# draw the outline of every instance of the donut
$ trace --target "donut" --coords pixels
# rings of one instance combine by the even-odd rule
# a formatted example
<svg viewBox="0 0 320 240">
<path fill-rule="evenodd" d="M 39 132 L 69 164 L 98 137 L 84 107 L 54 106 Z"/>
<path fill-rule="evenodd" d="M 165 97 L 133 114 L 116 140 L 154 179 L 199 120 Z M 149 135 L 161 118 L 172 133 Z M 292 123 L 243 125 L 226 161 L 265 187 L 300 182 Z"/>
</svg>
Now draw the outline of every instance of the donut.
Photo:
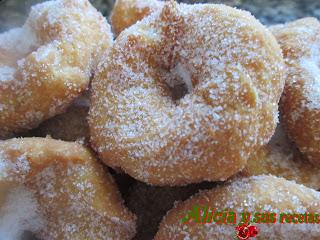
<svg viewBox="0 0 320 240">
<path fill-rule="evenodd" d="M 110 20 L 113 31 L 117 37 L 124 29 L 129 27 L 150 14 L 155 11 L 159 9 L 163 6 L 164 2 L 157 0 L 143 0 L 145 1 L 137 0 L 116 0 L 110 16 Z"/>
<path fill-rule="evenodd" d="M 66 110 L 73 100 L 87 88 L 91 76 L 97 67 L 102 57 L 112 44 L 112 38 L 111 29 L 104 17 L 93 8 L 88 0 L 54 0 L 33 6 L 28 18 L 23 26 L 0 34 L 0 135 L 2 139 L 10 137 L 15 133 L 24 131 L 36 127 L 43 121 Z"/>
<path fill-rule="evenodd" d="M 40 124 L 37 128 L 21 135 L 27 137 L 45 137 L 49 136 L 56 139 L 67 141 L 75 141 L 83 143 L 88 145 L 89 137 L 89 127 L 87 122 L 87 118 L 89 107 L 89 100 L 87 95 L 82 95 L 74 101 L 70 107 L 65 112 L 47 120 Z"/>
<path fill-rule="evenodd" d="M 44 138 L 21 138 L 0 141 L 0 239 L 19 239 L 19 235 L 26 230 L 34 233 L 37 238 L 50 240 L 55 239 L 73 240 L 78 239 L 132 239 L 135 233 L 135 217 L 123 206 L 121 198 L 116 186 L 111 176 L 105 172 L 92 153 L 80 144 Z"/>
<path fill-rule="evenodd" d="M 159 230 L 156 235 L 155 240 L 166 239 L 234 239 L 249 239 L 247 238 L 237 238 L 236 223 L 243 221 L 246 226 L 247 219 L 251 221 L 250 225 L 258 228 L 258 234 L 255 239 L 275 239 L 280 240 L 289 239 L 293 240 L 304 239 L 308 239 L 312 240 L 319 239 L 320 229 L 318 224 L 312 224 L 310 216 L 308 225 L 306 222 L 297 224 L 287 222 L 291 214 L 312 214 L 313 222 L 319 210 L 320 200 L 320 193 L 294 182 L 272 176 L 261 175 L 243 179 L 236 180 L 230 184 L 218 187 L 207 191 L 203 191 L 183 202 L 178 203 L 173 209 L 169 211 L 160 224 Z M 213 221 L 208 217 L 208 223 L 199 223 L 189 218 L 188 213 L 193 210 L 195 205 L 202 209 L 206 206 L 210 209 L 206 215 L 211 217 L 213 212 Z M 242 213 L 251 213 L 250 217 L 242 219 Z M 224 215 L 232 218 L 226 221 L 222 219 L 223 213 Z M 270 216 L 265 215 L 262 223 L 262 215 L 266 213 L 270 213 Z M 242 222 L 239 227 L 243 226 Z"/>
<path fill-rule="evenodd" d="M 284 66 L 281 50 L 272 34 L 247 12 L 222 5 L 199 4 L 195 5 L 178 4 L 174 2 L 167 2 L 164 7 L 125 30 L 120 34 L 111 48 L 103 66 L 98 70 L 92 83 L 92 94 L 88 120 L 92 146 L 107 165 L 113 168 L 120 168 L 136 179 L 153 185 L 182 185 L 204 181 L 223 181 L 236 173 L 244 167 L 251 153 L 267 143 L 273 134 L 278 120 L 278 104 L 284 84 L 283 73 Z"/>
<path fill-rule="evenodd" d="M 314 18 L 304 18 L 299 20 L 282 25 L 281 24 L 270 28 L 277 39 L 282 49 L 287 69 L 286 78 L 286 82 L 283 96 L 281 102 L 281 117 L 288 135 L 295 143 L 299 149 L 307 159 L 315 165 L 320 167 L 320 74 L 320 22 Z"/>
<path fill-rule="evenodd" d="M 314 166 L 305 160 L 292 142 L 288 138 L 281 125 L 279 124 L 274 135 L 269 143 L 251 155 L 246 166 L 239 175 L 247 177 L 252 176 L 256 176 L 264 174 L 270 174 L 275 176 L 282 177 L 288 180 L 293 180 L 308 187 L 313 188 L 316 190 L 320 190 L 320 169 Z"/>
</svg>

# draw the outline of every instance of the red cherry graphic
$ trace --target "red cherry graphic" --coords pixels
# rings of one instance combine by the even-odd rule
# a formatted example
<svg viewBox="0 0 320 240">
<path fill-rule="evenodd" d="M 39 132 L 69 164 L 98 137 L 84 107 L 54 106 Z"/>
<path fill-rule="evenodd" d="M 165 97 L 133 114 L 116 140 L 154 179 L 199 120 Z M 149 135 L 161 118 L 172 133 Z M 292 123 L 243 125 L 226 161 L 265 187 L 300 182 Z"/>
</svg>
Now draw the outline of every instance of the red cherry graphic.
<svg viewBox="0 0 320 240">
<path fill-rule="evenodd" d="M 245 225 L 243 226 L 238 226 L 237 229 L 238 233 L 237 235 L 238 239 L 242 240 L 246 240 L 249 239 L 250 235 L 250 231 L 248 227 Z"/>
<path fill-rule="evenodd" d="M 255 226 L 249 226 L 248 229 L 249 227 L 250 237 L 254 237 L 257 236 L 257 235 L 259 231 L 257 227 Z"/>
<path fill-rule="evenodd" d="M 258 228 L 255 226 L 241 225 L 243 226 L 238 226 L 236 227 L 237 235 L 238 239 L 242 240 L 246 240 L 250 238 L 250 237 L 254 237 L 257 236 L 258 232 Z"/>
</svg>

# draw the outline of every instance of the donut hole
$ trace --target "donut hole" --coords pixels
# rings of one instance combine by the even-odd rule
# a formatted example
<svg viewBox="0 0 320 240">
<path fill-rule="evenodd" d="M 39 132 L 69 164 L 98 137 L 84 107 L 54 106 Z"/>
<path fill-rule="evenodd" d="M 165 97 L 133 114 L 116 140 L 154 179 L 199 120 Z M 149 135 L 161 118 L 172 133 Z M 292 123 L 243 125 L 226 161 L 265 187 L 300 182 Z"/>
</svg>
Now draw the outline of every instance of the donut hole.
<svg viewBox="0 0 320 240">
<path fill-rule="evenodd" d="M 34 234 L 30 231 L 24 231 L 23 236 L 22 234 L 21 240 L 41 240 L 37 238 L 35 236 L 35 234 Z"/>
<path fill-rule="evenodd" d="M 192 77 L 190 70 L 184 65 L 180 63 L 179 63 L 169 70 L 169 72 L 168 77 L 164 78 L 171 91 L 171 94 L 174 101 L 177 101 L 181 99 L 186 95 L 192 93 L 193 88 Z"/>
<path fill-rule="evenodd" d="M 189 93 L 186 84 L 182 84 L 180 85 L 176 85 L 172 88 L 170 88 L 172 92 L 172 97 L 174 101 L 177 101 L 181 99 L 187 94 Z"/>
</svg>

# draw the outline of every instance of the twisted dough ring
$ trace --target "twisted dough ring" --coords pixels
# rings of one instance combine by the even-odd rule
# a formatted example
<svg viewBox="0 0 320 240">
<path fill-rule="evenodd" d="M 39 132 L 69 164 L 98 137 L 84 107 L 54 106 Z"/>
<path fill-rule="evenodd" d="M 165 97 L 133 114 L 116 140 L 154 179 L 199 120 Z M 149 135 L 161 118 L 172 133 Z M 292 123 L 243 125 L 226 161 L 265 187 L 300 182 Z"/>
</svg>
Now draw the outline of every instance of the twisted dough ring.
<svg viewBox="0 0 320 240">
<path fill-rule="evenodd" d="M 260 146 L 268 142 L 276 127 L 278 103 L 283 87 L 283 61 L 280 49 L 271 33 L 246 12 L 219 5 L 188 5 L 169 2 L 163 8 L 121 33 L 110 51 L 105 64 L 93 81 L 93 93 L 89 115 L 89 122 L 92 145 L 106 164 L 113 167 L 120 167 L 131 176 L 151 184 L 164 185 L 179 185 L 206 180 L 224 180 L 243 168 L 250 154 Z M 188 93 L 179 100 L 173 93 L 176 88 L 187 88 Z"/>
<path fill-rule="evenodd" d="M 0 142 L 0 239 L 18 239 L 17 234 L 21 234 L 25 230 L 33 231 L 39 239 L 62 239 L 66 240 L 83 239 L 131 239 L 135 233 L 135 220 L 133 215 L 123 207 L 121 197 L 111 176 L 103 171 L 102 167 L 88 150 L 79 144 L 43 138 L 27 138 L 23 139 L 13 139 Z M 12 228 L 11 223 L 16 227 Z"/>
<path fill-rule="evenodd" d="M 320 166 L 320 56 L 320 23 L 317 19 L 311 18 L 305 18 L 284 25 L 274 26 L 271 29 L 282 48 L 288 71 L 287 72 L 285 88 L 281 103 L 281 110 L 284 126 L 290 138 L 294 141 L 301 152 L 315 165 Z"/>
<path fill-rule="evenodd" d="M 92 72 L 96 67 L 102 55 L 110 46 L 112 42 L 112 35 L 110 31 L 110 27 L 104 17 L 93 8 L 87 0 L 56 0 L 39 4 L 33 7 L 29 16 L 23 27 L 0 34 L 0 137 L 6 137 L 12 133 L 32 128 L 44 120 L 64 111 L 68 106 L 81 92 L 87 88 Z"/>
<path fill-rule="evenodd" d="M 304 223 L 294 224 L 294 222 L 281 224 L 280 213 L 317 214 L 320 206 L 320 193 L 306 187 L 284 179 L 271 176 L 263 175 L 235 181 L 231 184 L 226 186 L 221 186 L 214 189 L 202 192 L 192 197 L 186 201 L 178 204 L 171 210 L 167 214 L 160 225 L 159 230 L 154 240 L 167 239 L 175 240 L 178 239 L 197 239 L 201 240 L 208 239 L 232 239 L 236 234 L 235 225 L 231 224 L 215 224 L 214 222 L 205 224 L 190 222 L 186 224 L 181 221 L 185 214 L 196 205 L 203 206 L 207 206 L 219 212 L 230 211 L 237 213 L 237 224 L 241 219 L 241 213 L 246 212 L 251 213 L 252 220 L 254 220 L 252 215 L 256 212 L 263 214 L 267 212 L 272 213 L 276 213 L 276 221 L 274 224 L 252 223 L 258 227 L 259 232 L 255 239 L 271 239 L 284 240 L 288 239 L 293 240 L 307 239 L 314 240 L 319 239 L 320 230 L 318 223 Z M 319 214 L 318 221 L 320 221 Z"/>
</svg>

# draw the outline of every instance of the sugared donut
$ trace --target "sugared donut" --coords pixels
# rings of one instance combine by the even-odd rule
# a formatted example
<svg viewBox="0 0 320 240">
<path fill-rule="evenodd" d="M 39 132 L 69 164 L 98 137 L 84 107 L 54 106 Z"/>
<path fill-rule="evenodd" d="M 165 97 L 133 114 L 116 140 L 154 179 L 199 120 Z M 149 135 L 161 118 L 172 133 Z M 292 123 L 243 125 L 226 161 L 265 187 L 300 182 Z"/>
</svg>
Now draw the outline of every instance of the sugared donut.
<svg viewBox="0 0 320 240">
<path fill-rule="evenodd" d="M 164 4 L 164 2 L 157 0 L 116 0 L 113 8 L 111 14 L 110 19 L 113 31 L 117 36 L 124 30 L 151 13 L 161 8 Z"/>
<path fill-rule="evenodd" d="M 305 161 L 296 147 L 288 138 L 281 125 L 279 124 L 274 135 L 269 143 L 251 155 L 246 166 L 240 175 L 249 177 L 250 176 L 255 176 L 265 174 L 270 174 L 275 176 L 282 177 L 289 180 L 293 180 L 308 187 L 313 188 L 316 190 L 320 190 L 320 169 Z"/>
<path fill-rule="evenodd" d="M 0 143 L 0 239 L 10 240 L 19 239 L 19 235 L 25 230 L 32 231 L 39 239 L 54 240 L 61 239 L 65 240 L 106 239 L 131 239 L 135 233 L 135 218 L 122 204 L 121 197 L 111 176 L 104 171 L 102 167 L 88 150 L 79 144 L 43 138 L 10 139 Z"/>
<path fill-rule="evenodd" d="M 110 46 L 112 42 L 110 27 L 104 17 L 86 0 L 56 0 L 39 4 L 33 7 L 29 16 L 23 27 L 0 34 L 0 137 L 6 137 L 12 133 L 36 127 L 42 121 L 64 111 L 77 96 L 87 88 L 92 73 L 96 68 L 101 57 Z"/>
<path fill-rule="evenodd" d="M 285 88 L 281 103 L 281 110 L 284 126 L 290 138 L 294 141 L 301 152 L 314 164 L 320 166 L 320 22 L 314 18 L 305 18 L 283 25 L 278 25 L 271 28 L 272 31 L 282 48 L 285 61 L 287 67 L 286 82 Z"/>
<path fill-rule="evenodd" d="M 89 123 L 92 145 L 106 164 L 112 167 L 119 167 L 136 179 L 155 185 L 181 185 L 194 182 L 224 180 L 243 168 L 252 152 L 269 141 L 276 127 L 278 111 L 278 103 L 283 87 L 283 62 L 281 51 L 272 34 L 248 13 L 222 5 L 199 4 L 195 5 L 178 4 L 170 1 L 160 10 L 142 20 L 121 33 L 110 51 L 105 64 L 93 80 L 91 106 L 89 113 Z M 176 95 L 177 88 L 182 90 Z"/>
<path fill-rule="evenodd" d="M 315 214 L 319 214 L 320 198 L 320 193 L 316 191 L 290 181 L 272 176 L 263 175 L 235 181 L 232 184 L 201 192 L 184 202 L 178 204 L 171 210 L 167 214 L 160 225 L 159 230 L 154 240 L 171 239 L 171 240 L 182 239 L 235 239 L 237 234 L 236 224 L 232 224 L 233 218 L 228 222 L 223 220 L 224 213 L 228 216 L 232 216 L 229 212 L 236 213 L 235 221 L 238 225 L 242 219 L 242 213 L 246 212 L 251 213 L 250 220 L 255 221 L 250 225 L 258 227 L 258 234 L 255 239 L 263 239 L 292 240 L 307 239 L 314 240 L 319 239 L 320 233 L 319 224 L 315 223 L 319 220 L 315 220 Z M 203 210 L 206 206 L 214 211 L 212 223 L 197 223 L 196 220 L 189 219 L 188 211 L 192 211 L 197 204 Z M 288 223 L 290 216 L 286 215 L 285 220 L 281 213 L 288 214 L 308 214 L 313 214 L 313 224 L 310 217 L 308 223 L 293 223 L 293 219 Z M 273 219 L 266 214 L 274 214 Z M 257 223 L 263 219 L 270 224 L 262 222 Z M 209 209 L 207 216 L 212 216 Z M 215 220 L 219 222 L 221 220 L 222 224 L 216 223 Z M 254 214 L 260 212 L 260 216 Z M 211 221 L 210 217 L 207 217 L 208 221 Z M 262 217 L 264 213 L 267 217 Z"/>
</svg>

